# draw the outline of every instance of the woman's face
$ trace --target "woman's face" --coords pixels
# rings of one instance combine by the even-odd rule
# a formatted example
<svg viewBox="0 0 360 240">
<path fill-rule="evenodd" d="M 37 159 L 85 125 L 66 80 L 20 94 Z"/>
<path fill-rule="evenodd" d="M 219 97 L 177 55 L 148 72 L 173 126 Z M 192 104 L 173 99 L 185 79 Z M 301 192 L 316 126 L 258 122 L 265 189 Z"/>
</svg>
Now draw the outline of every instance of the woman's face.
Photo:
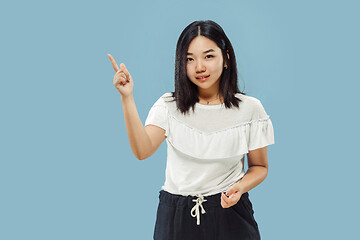
<svg viewBox="0 0 360 240">
<path fill-rule="evenodd" d="M 223 58 L 221 50 L 216 44 L 215 42 L 203 36 L 197 36 L 190 42 L 187 54 L 186 64 L 186 68 L 187 76 L 194 84 L 198 86 L 199 91 L 204 90 L 210 93 L 217 93 L 218 91 L 220 79 L 224 66 Z"/>
</svg>

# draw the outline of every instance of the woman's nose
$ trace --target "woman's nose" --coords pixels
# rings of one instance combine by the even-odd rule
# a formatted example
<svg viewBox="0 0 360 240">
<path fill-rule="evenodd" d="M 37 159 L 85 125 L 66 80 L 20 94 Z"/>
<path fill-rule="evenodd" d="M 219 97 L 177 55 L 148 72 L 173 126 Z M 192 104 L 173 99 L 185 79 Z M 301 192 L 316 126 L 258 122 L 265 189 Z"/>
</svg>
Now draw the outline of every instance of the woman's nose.
<svg viewBox="0 0 360 240">
<path fill-rule="evenodd" d="M 195 68 L 196 72 L 201 72 L 205 71 L 205 66 L 202 61 L 198 61 L 196 64 L 196 70 Z"/>
</svg>

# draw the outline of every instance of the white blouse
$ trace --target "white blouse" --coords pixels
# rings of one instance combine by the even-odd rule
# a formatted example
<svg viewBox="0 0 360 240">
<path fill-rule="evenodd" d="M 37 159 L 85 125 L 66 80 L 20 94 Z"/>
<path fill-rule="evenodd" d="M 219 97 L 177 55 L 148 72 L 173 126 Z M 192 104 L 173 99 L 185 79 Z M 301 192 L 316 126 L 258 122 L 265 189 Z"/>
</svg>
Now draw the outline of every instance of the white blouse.
<svg viewBox="0 0 360 240">
<path fill-rule="evenodd" d="M 248 151 L 263 147 L 274 143 L 274 134 L 272 122 L 258 99 L 238 93 L 234 96 L 244 101 L 239 103 L 239 108 L 233 107 L 227 110 L 224 103 L 219 105 L 211 105 L 195 104 L 194 113 L 190 107 L 189 114 L 183 115 L 176 107 L 176 103 L 169 92 L 162 95 L 154 104 L 150 110 L 144 125 L 155 125 L 165 130 L 167 149 L 166 179 L 162 189 L 173 194 L 188 196 L 202 195 L 207 196 L 216 194 L 228 190 L 232 185 L 243 177 L 245 173 L 244 166 L 244 156 Z"/>
</svg>

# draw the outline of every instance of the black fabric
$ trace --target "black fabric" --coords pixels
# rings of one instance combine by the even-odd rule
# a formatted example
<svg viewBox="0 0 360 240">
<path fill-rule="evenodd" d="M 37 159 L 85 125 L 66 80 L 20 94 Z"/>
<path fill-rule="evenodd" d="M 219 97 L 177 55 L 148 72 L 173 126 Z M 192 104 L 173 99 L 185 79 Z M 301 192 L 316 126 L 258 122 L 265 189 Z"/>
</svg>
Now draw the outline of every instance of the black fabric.
<svg viewBox="0 0 360 240">
<path fill-rule="evenodd" d="M 197 225 L 197 218 L 191 216 L 191 209 L 197 204 L 192 201 L 198 198 L 195 196 L 187 196 L 175 195 L 162 190 L 159 193 L 159 203 L 157 211 L 156 221 L 154 231 L 154 240 L 225 240 L 260 240 L 260 235 L 257 223 L 254 218 L 254 212 L 247 192 L 243 194 L 237 204 L 229 208 L 222 208 L 221 203 L 221 193 L 203 197 L 208 201 L 201 203 L 207 213 L 200 215 L 200 225 Z"/>
</svg>

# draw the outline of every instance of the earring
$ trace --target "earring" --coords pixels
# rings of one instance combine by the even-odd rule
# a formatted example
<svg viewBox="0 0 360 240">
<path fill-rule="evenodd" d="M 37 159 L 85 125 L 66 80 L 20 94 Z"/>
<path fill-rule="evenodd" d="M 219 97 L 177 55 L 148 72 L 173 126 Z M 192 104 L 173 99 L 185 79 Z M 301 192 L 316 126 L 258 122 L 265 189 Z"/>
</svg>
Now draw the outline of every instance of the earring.
<svg viewBox="0 0 360 240">
<path fill-rule="evenodd" d="M 227 69 L 229 67 L 225 66 L 224 68 Z"/>
</svg>

